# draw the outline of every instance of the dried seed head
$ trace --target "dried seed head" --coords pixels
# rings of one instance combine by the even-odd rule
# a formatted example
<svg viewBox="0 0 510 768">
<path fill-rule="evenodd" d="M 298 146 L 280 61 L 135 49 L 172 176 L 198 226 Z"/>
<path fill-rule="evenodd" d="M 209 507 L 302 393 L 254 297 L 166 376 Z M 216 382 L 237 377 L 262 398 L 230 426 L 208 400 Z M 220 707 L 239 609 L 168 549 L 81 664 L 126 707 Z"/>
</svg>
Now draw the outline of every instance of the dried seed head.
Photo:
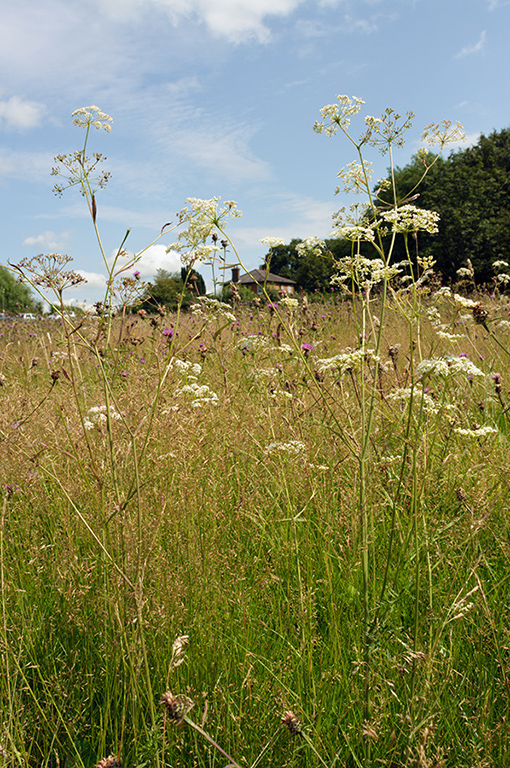
<svg viewBox="0 0 510 768">
<path fill-rule="evenodd" d="M 112 755 L 107 756 L 109 757 L 103 759 L 99 761 L 95 768 L 121 768 L 121 764 L 120 760 Z"/>
<path fill-rule="evenodd" d="M 286 726 L 292 734 L 300 734 L 303 729 L 303 725 L 300 719 L 291 711 L 286 711 L 281 719 L 282 725 Z"/>
<path fill-rule="evenodd" d="M 477 302 L 472 308 L 473 318 L 477 324 L 485 325 L 486 322 L 489 316 L 488 312 L 480 302 Z"/>
<path fill-rule="evenodd" d="M 165 706 L 166 712 L 169 718 L 173 721 L 177 723 L 181 722 L 194 705 L 193 701 L 184 695 L 180 695 L 174 696 L 170 691 L 166 691 L 163 695 L 160 703 Z"/>
<path fill-rule="evenodd" d="M 466 501 L 467 497 L 466 493 L 462 487 L 458 487 L 456 490 L 456 495 L 458 502 L 462 502 Z"/>
</svg>

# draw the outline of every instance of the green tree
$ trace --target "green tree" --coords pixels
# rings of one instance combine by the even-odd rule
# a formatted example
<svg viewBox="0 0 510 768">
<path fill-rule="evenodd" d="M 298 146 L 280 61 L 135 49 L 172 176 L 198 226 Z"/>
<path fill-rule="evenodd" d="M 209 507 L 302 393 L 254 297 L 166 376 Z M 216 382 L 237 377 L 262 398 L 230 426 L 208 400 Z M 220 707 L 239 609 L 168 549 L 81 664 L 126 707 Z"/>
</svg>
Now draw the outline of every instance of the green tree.
<svg viewBox="0 0 510 768">
<path fill-rule="evenodd" d="M 40 302 L 35 302 L 27 285 L 19 282 L 7 268 L 0 266 L 0 311 L 14 314 L 18 314 L 24 312 L 33 312 L 42 313 L 42 308 Z"/>
<path fill-rule="evenodd" d="M 161 269 L 157 271 L 154 281 L 148 284 L 147 291 L 139 306 L 149 312 L 153 312 L 161 306 L 173 312 L 177 309 L 181 295 L 184 291 L 182 308 L 186 309 L 196 296 L 205 293 L 205 284 L 201 275 L 192 269 L 186 283 L 187 269 L 183 268 L 180 273 L 174 273 Z"/>
<path fill-rule="evenodd" d="M 510 261 L 510 128 L 486 136 L 482 135 L 475 146 L 453 152 L 446 159 L 440 158 L 423 181 L 414 191 L 420 196 L 413 202 L 420 207 L 436 211 L 440 214 L 439 231 L 435 236 L 420 232 L 416 246 L 422 255 L 433 255 L 436 260 L 436 268 L 447 279 L 455 279 L 457 269 L 466 265 L 469 258 L 472 262 L 478 284 L 489 281 L 493 277 L 492 263 L 499 259 Z M 424 169 L 423 160 L 415 155 L 407 166 L 396 169 L 395 176 L 398 198 L 400 203 L 416 185 Z M 395 260 L 405 257 L 402 244 L 396 243 Z"/>
<path fill-rule="evenodd" d="M 265 268 L 269 259 L 270 272 L 295 281 L 299 287 L 308 292 L 319 291 L 329 291 L 331 286 L 331 278 L 336 272 L 335 264 L 336 260 L 351 253 L 351 244 L 345 240 L 335 239 L 329 239 L 325 241 L 327 250 L 324 256 L 318 256 L 310 252 L 301 254 L 296 247 L 303 241 L 293 238 L 289 244 L 275 246 L 266 256 L 261 268 Z"/>
</svg>

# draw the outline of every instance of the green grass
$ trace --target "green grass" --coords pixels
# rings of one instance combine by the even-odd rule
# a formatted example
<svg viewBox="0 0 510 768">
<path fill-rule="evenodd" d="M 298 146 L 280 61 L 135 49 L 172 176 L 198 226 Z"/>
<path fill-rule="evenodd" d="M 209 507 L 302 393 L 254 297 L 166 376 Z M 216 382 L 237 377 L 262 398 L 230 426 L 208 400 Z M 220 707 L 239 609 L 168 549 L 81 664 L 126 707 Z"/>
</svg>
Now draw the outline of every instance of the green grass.
<svg viewBox="0 0 510 768">
<path fill-rule="evenodd" d="M 424 316 L 430 299 L 422 298 L 421 356 L 465 353 L 486 374 L 471 381 L 463 374 L 423 381 L 437 409 L 425 410 L 421 382 L 415 385 L 412 408 L 391 394 L 410 386 L 412 375 L 407 325 L 397 305 L 390 302 L 380 352 L 386 368 L 375 388 L 374 413 L 364 468 L 364 495 L 360 509 L 360 452 L 365 434 L 361 414 L 373 390 L 371 362 L 340 376 L 320 373 L 318 361 L 359 345 L 351 307 L 334 301 L 299 309 L 293 320 L 296 342 L 315 344 L 308 357 L 280 347 L 290 342 L 278 320 L 265 309 L 238 310 L 239 325 L 204 324 L 200 317 L 182 316 L 172 355 L 204 366 L 198 380 L 217 394 L 219 403 L 198 408 L 176 393 L 186 379 L 169 362 L 169 343 L 161 332 L 177 318 L 135 319 L 119 341 L 119 324 L 114 324 L 111 344 L 99 359 L 92 350 L 97 327 L 88 320 L 67 349 L 60 327 L 44 322 L 6 327 L 1 341 L 1 483 L 17 487 L 4 501 L 2 519 L 1 742 L 7 766 L 92 766 L 109 754 L 119 755 L 124 766 L 225 766 L 227 760 L 190 725 L 167 722 L 159 700 L 166 690 L 191 697 L 195 705 L 188 715 L 242 766 L 306 766 L 504 766 L 509 761 L 509 527 L 507 383 L 498 397 L 491 375 L 506 371 L 505 334 L 497 345 L 481 325 L 461 323 L 448 303 L 440 310 L 465 336 L 461 343 L 440 340 Z M 104 381 L 119 419 L 84 432 L 79 415 L 105 403 Z M 181 634 L 191 636 L 184 663 L 171 669 L 172 642 Z M 493 425 L 499 433 L 480 438 L 463 437 L 454 429 Z M 304 723 L 304 734 L 293 734 L 279 722 L 289 709 Z M 237 348 L 249 333 L 267 341 L 253 352 Z M 266 450 L 272 443 L 302 442 L 303 451 Z M 508 312 L 506 303 L 490 302 L 492 317 Z M 387 351 L 398 344 L 397 373 Z M 51 370 L 61 371 L 52 387 Z"/>
</svg>

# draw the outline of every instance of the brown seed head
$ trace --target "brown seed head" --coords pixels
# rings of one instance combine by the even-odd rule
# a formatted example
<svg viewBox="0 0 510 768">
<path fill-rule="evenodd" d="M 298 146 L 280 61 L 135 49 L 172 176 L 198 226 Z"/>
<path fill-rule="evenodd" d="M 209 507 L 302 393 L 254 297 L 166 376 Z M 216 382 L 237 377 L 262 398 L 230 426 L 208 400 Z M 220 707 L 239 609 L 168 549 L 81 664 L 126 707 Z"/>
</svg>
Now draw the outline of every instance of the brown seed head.
<svg viewBox="0 0 510 768">
<path fill-rule="evenodd" d="M 488 312 L 480 302 L 472 307 L 473 318 L 477 324 L 485 325 L 486 322 L 489 316 Z"/>
<path fill-rule="evenodd" d="M 166 712 L 169 718 L 176 723 L 180 723 L 191 709 L 195 705 L 193 701 L 184 695 L 180 695 L 174 696 L 170 691 L 166 691 L 163 695 L 160 703 L 165 706 Z"/>
<path fill-rule="evenodd" d="M 282 725 L 286 726 L 292 734 L 300 734 L 303 729 L 303 725 L 300 719 L 291 711 L 286 711 L 281 719 Z"/>
<path fill-rule="evenodd" d="M 103 759 L 99 761 L 95 768 L 121 768 L 121 764 L 120 760 L 112 755 L 107 756 L 109 757 Z"/>
</svg>

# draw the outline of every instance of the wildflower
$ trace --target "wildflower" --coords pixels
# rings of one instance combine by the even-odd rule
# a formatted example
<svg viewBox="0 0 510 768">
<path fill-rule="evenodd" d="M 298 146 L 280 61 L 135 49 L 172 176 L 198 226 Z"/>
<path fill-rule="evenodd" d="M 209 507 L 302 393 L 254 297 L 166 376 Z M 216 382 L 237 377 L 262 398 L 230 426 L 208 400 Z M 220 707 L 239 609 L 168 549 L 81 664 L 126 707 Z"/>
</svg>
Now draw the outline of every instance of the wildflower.
<svg viewBox="0 0 510 768">
<path fill-rule="evenodd" d="M 440 218 L 438 213 L 419 208 L 413 205 L 407 204 L 395 210 L 381 213 L 381 218 L 392 225 L 392 231 L 399 233 L 404 233 L 415 232 L 422 230 L 432 233 L 438 233 L 438 228 L 437 224 Z"/>
<path fill-rule="evenodd" d="M 305 343 L 301 345 L 301 348 L 305 356 L 309 354 L 313 351 L 314 347 L 314 345 L 310 343 Z"/>
<path fill-rule="evenodd" d="M 286 711 L 281 719 L 282 725 L 287 727 L 291 734 L 298 734 L 302 733 L 303 727 L 302 721 L 291 711 Z"/>
<path fill-rule="evenodd" d="M 163 694 L 161 704 L 165 706 L 167 715 L 174 723 L 180 723 L 191 709 L 194 705 L 194 702 L 189 698 L 184 695 L 180 695 L 174 696 L 169 690 Z"/>
<path fill-rule="evenodd" d="M 300 455 L 305 451 L 306 447 L 303 442 L 296 440 L 292 440 L 286 443 L 272 443 L 265 447 L 264 454 L 267 456 L 278 452 L 288 453 L 291 455 Z"/>
<path fill-rule="evenodd" d="M 493 269 L 497 270 L 505 268 L 507 268 L 510 266 L 509 263 L 503 260 L 496 260 L 492 265 Z"/>
<path fill-rule="evenodd" d="M 375 355 L 375 350 L 363 346 L 358 349 L 353 351 L 348 349 L 344 352 L 337 355 L 331 358 L 317 360 L 317 369 L 320 373 L 331 370 L 341 375 L 346 372 L 360 368 L 364 361 L 371 360 L 379 362 L 379 357 Z"/>
<path fill-rule="evenodd" d="M 220 227 L 228 217 L 235 218 L 242 216 L 241 212 L 237 210 L 235 201 L 225 201 L 224 206 L 218 210 L 219 196 L 208 200 L 193 198 L 186 198 L 186 205 L 178 215 L 180 224 L 187 223 L 188 227 L 178 235 L 178 240 L 167 247 L 167 252 L 174 250 L 181 253 L 181 261 L 186 265 L 190 266 L 197 261 L 212 258 L 214 253 L 221 249 L 216 245 L 205 245 L 215 229 Z"/>
<path fill-rule="evenodd" d="M 465 132 L 461 124 L 458 121 L 454 126 L 450 120 L 444 120 L 440 123 L 432 123 L 426 126 L 421 137 L 421 141 L 426 141 L 429 145 L 438 144 L 441 150 L 446 145 L 452 143 L 462 142 L 466 140 Z"/>
<path fill-rule="evenodd" d="M 92 105 L 92 106 L 80 108 L 74 111 L 71 116 L 74 118 L 73 125 L 85 128 L 92 126 L 98 130 L 102 128 L 107 132 L 111 132 L 111 123 L 113 123 L 112 117 L 103 112 L 96 106 Z"/>
<path fill-rule="evenodd" d="M 320 133 L 324 132 L 326 135 L 331 136 L 335 134 L 339 127 L 346 131 L 350 124 L 351 117 L 357 115 L 365 102 L 361 99 L 357 97 L 350 97 L 346 95 L 337 95 L 338 104 L 327 105 L 320 109 L 321 120 L 315 122 L 313 128 L 315 132 Z"/>
<path fill-rule="evenodd" d="M 305 239 L 296 245 L 296 250 L 300 256 L 310 255 L 323 256 L 327 248 L 325 242 L 319 238 L 315 237 L 310 237 Z"/>
<path fill-rule="evenodd" d="M 287 296 L 285 296 L 279 300 L 281 301 L 279 302 L 280 306 L 284 307 L 290 310 L 293 310 L 297 308 L 299 304 L 298 300 Z"/>
<path fill-rule="evenodd" d="M 175 391 L 175 396 L 188 395 L 191 399 L 191 405 L 195 408 L 199 408 L 206 404 L 218 405 L 219 400 L 218 395 L 214 392 L 206 385 L 200 385 L 193 381 L 187 384 Z"/>
<path fill-rule="evenodd" d="M 454 432 L 462 436 L 475 438 L 488 436 L 492 434 L 498 434 L 498 429 L 488 426 L 483 426 L 472 429 L 455 428 Z"/>
<path fill-rule="evenodd" d="M 139 270 L 137 270 L 133 273 L 133 277 L 137 280 L 139 280 L 141 274 Z"/>
<path fill-rule="evenodd" d="M 458 307 L 467 308 L 471 309 L 476 306 L 477 302 L 462 296 L 458 294 L 454 294 L 453 298 L 455 303 Z"/>
<path fill-rule="evenodd" d="M 261 239 L 260 238 L 260 242 L 265 245 L 267 245 L 271 248 L 277 246 L 281 246 L 285 245 L 285 241 L 283 239 L 275 237 L 265 237 Z"/>
<path fill-rule="evenodd" d="M 87 411 L 87 415 L 84 419 L 84 427 L 88 432 L 96 427 L 101 428 L 101 426 L 107 424 L 108 421 L 106 404 L 101 406 L 92 407 Z M 110 420 L 120 420 L 121 416 L 115 410 L 113 406 L 110 406 L 109 412 Z"/>
</svg>

